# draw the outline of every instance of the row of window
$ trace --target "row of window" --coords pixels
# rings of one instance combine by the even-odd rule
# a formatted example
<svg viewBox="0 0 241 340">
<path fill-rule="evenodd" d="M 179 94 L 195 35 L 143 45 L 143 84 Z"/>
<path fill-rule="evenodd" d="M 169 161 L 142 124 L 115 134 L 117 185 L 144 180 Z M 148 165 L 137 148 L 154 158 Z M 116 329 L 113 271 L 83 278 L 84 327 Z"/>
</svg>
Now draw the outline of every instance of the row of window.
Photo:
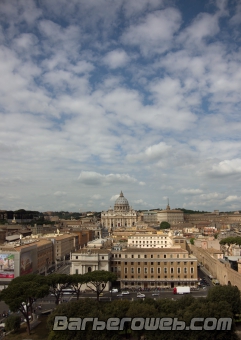
<svg viewBox="0 0 241 340">
<path fill-rule="evenodd" d="M 139 268 L 130 267 L 132 268 L 129 268 L 131 274 L 136 274 L 134 273 L 141 274 L 143 268 L 144 274 L 148 274 L 149 271 L 151 274 L 155 272 L 155 268 L 151 267 L 151 268 L 146 267 L 142 268 L 138 267 Z M 168 274 L 168 268 L 170 273 L 171 274 L 175 274 L 173 273 L 181 274 L 182 270 L 180 269 L 183 269 L 183 273 L 186 274 L 188 273 L 188 268 L 186 267 L 183 268 L 179 267 L 176 268 L 172 267 L 170 268 L 164 267 L 163 270 L 165 274 Z M 156 271 L 159 275 L 161 273 L 161 269 L 159 266 L 157 269 L 156 267 Z M 194 274 L 194 267 L 190 267 L 190 273 L 193 274 Z M 124 273 L 126 274 L 128 273 L 128 269 L 126 266 L 124 269 Z M 117 271 L 117 267 L 114 267 L 116 270 Z"/>
<path fill-rule="evenodd" d="M 137 265 L 149 265 L 147 264 L 153 265 L 157 264 L 159 266 L 162 264 L 166 265 L 170 264 L 171 265 L 176 265 L 174 264 L 180 265 L 181 263 L 185 265 L 187 265 L 187 262 L 186 261 L 182 262 L 178 261 L 179 262 L 137 262 Z M 125 265 L 132 264 L 130 265 L 134 265 L 134 262 L 124 262 Z M 193 263 L 195 262 L 191 261 L 190 264 L 193 265 Z M 118 262 L 119 264 L 122 262 Z"/>
<path fill-rule="evenodd" d="M 149 243 L 148 239 L 147 241 L 143 240 L 144 241 L 132 241 L 133 245 L 135 243 L 139 243 L 137 242 L 141 243 L 146 244 L 144 243 Z M 154 240 L 153 243 L 161 244 L 160 243 L 162 244 L 165 243 L 166 245 L 167 241 L 158 241 Z M 152 243 L 152 241 L 149 242 Z"/>
<path fill-rule="evenodd" d="M 175 275 L 175 277 L 172 275 L 168 277 L 167 276 L 166 274 L 163 278 L 164 279 L 177 279 L 175 278 L 181 279 L 180 275 L 177 275 L 177 278 Z M 143 278 L 139 276 L 135 277 L 133 275 L 129 278 L 134 279 L 141 279 Z M 154 279 L 156 279 L 156 277 L 154 278 L 154 276 L 149 277 L 145 276 L 144 275 L 144 279 L 151 279 L 149 278 Z M 185 275 L 184 274 L 183 279 L 187 279 L 187 275 Z M 192 275 L 188 278 L 193 279 L 194 279 L 194 276 Z M 124 278 L 126 279 L 129 279 L 126 274 Z M 157 279 L 161 279 L 160 274 L 158 277 L 157 275 Z"/>
<path fill-rule="evenodd" d="M 139 255 L 141 254 L 134 255 L 132 254 L 128 256 L 127 254 L 112 254 L 112 258 L 185 258 L 189 256 L 186 254 L 167 254 L 169 255 L 164 254 L 162 255 L 158 254 L 156 255 L 155 253 L 155 256 L 152 254 L 148 256 L 149 255 L 145 254 Z"/>
<path fill-rule="evenodd" d="M 166 235 L 165 237 L 163 236 L 156 236 L 158 235 L 151 237 L 153 236 L 130 236 L 130 239 L 134 238 L 137 239 L 149 239 L 156 238 L 161 239 L 159 238 L 163 239 L 167 239 Z"/>
</svg>

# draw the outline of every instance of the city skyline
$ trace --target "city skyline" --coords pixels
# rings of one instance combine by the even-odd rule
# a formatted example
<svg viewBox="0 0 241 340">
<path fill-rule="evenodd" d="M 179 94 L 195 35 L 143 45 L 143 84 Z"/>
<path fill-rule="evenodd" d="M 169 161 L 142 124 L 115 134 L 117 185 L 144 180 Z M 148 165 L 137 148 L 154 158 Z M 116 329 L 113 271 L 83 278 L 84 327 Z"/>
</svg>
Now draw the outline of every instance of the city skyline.
<svg viewBox="0 0 241 340">
<path fill-rule="evenodd" d="M 83 0 L 44 0 L 40 2 L 33 0 L 3 0 L 0 4 L 0 65 L 1 69 L 0 90 L 0 155 L 1 159 L 0 176 L 0 209 L 13 210 L 22 209 L 44 211 L 102 211 L 113 205 L 121 190 L 135 210 L 160 208 L 165 209 L 169 197 L 171 207 L 210 211 L 217 209 L 224 211 L 240 210 L 241 204 L 240 184 L 241 180 L 240 96 L 241 88 L 240 28 L 241 22 L 241 7 L 239 1 L 145 0 L 91 0 L 87 2 Z"/>
</svg>

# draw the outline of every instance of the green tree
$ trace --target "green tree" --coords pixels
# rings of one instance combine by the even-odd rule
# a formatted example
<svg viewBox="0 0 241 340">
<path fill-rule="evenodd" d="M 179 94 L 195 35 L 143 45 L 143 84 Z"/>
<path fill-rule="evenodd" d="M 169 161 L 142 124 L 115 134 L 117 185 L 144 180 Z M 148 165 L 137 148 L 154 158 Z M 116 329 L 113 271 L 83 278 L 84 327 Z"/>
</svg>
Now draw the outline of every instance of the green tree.
<svg viewBox="0 0 241 340">
<path fill-rule="evenodd" d="M 37 298 L 41 298 L 49 294 L 49 286 L 41 284 L 33 280 L 33 281 L 29 280 L 30 276 L 26 275 L 25 276 L 16 278 L 17 280 L 13 279 L 7 288 L 2 290 L 0 294 L 0 300 L 5 302 L 9 307 L 11 311 L 15 312 L 20 311 L 26 320 L 28 334 L 30 334 L 30 322 L 29 318 L 32 314 L 32 307 L 34 302 Z"/>
<path fill-rule="evenodd" d="M 72 278 L 71 280 L 71 275 L 63 274 L 59 274 L 53 273 L 55 274 L 51 274 L 45 277 L 43 277 L 43 281 L 49 286 L 49 293 L 54 295 L 55 297 L 55 304 L 58 305 L 60 301 L 60 299 L 62 295 L 62 290 L 66 288 L 71 286 Z"/>
<path fill-rule="evenodd" d="M 232 312 L 234 315 L 239 314 L 240 314 L 241 308 L 240 292 L 238 288 L 235 286 L 227 285 L 223 286 L 219 285 L 221 286 L 216 286 L 209 289 L 207 297 L 208 300 L 214 302 L 222 301 L 226 301 L 231 307 Z"/>
<path fill-rule="evenodd" d="M 191 237 L 190 242 L 193 246 L 194 244 L 194 240 L 196 239 L 192 238 Z"/>
<path fill-rule="evenodd" d="M 108 282 L 112 282 L 116 281 L 117 278 L 115 274 L 107 271 L 101 270 L 96 270 L 98 271 L 89 272 L 83 275 L 85 281 L 88 288 L 89 288 L 94 292 L 96 292 L 97 297 L 97 301 L 99 301 L 99 297 L 100 293 L 102 293 L 106 286 Z"/>
<path fill-rule="evenodd" d="M 85 279 L 84 275 L 78 274 L 74 274 L 70 276 L 70 285 L 75 292 L 77 299 L 78 301 L 79 299 L 79 298 L 81 291 L 82 284 L 85 283 Z"/>
<path fill-rule="evenodd" d="M 170 228 L 170 224 L 168 222 L 164 221 L 163 220 L 160 224 L 160 229 L 169 229 Z"/>
<path fill-rule="evenodd" d="M 229 237 L 222 239 L 219 243 L 222 245 L 228 244 L 230 246 L 232 244 L 234 244 L 241 245 L 241 237 L 237 236 L 238 237 Z"/>
<path fill-rule="evenodd" d="M 12 331 L 12 329 L 15 333 L 16 332 L 20 329 L 21 323 L 21 317 L 19 315 L 13 314 L 11 315 L 6 319 L 5 326 L 6 331 Z"/>
</svg>

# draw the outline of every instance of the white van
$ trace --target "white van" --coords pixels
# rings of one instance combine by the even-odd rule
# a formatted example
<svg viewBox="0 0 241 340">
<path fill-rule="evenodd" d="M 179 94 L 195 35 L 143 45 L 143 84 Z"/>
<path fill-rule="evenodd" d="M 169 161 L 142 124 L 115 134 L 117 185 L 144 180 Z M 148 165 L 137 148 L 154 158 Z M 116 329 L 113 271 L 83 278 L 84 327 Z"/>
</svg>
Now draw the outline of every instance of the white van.
<svg viewBox="0 0 241 340">
<path fill-rule="evenodd" d="M 112 290 L 110 290 L 110 293 L 118 293 L 118 289 L 116 288 L 112 288 Z"/>
</svg>

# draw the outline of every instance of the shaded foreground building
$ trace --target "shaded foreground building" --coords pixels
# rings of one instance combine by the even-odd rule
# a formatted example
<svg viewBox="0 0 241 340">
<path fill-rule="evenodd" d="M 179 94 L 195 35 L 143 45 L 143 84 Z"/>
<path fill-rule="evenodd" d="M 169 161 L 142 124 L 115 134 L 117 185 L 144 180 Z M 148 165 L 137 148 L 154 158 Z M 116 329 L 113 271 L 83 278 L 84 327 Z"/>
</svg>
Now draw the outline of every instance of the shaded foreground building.
<svg viewBox="0 0 241 340">
<path fill-rule="evenodd" d="M 72 262 L 71 273 L 73 274 L 77 273 L 82 274 L 96 270 L 107 270 L 116 273 L 118 283 L 120 288 L 140 288 L 144 289 L 149 288 L 171 288 L 181 285 L 194 286 L 198 283 L 197 261 L 196 257 L 189 254 L 187 250 L 180 248 L 160 248 L 144 249 L 130 248 L 122 249 L 121 246 L 115 246 L 112 250 L 98 249 L 82 249 L 72 253 L 71 262 Z"/>
</svg>

